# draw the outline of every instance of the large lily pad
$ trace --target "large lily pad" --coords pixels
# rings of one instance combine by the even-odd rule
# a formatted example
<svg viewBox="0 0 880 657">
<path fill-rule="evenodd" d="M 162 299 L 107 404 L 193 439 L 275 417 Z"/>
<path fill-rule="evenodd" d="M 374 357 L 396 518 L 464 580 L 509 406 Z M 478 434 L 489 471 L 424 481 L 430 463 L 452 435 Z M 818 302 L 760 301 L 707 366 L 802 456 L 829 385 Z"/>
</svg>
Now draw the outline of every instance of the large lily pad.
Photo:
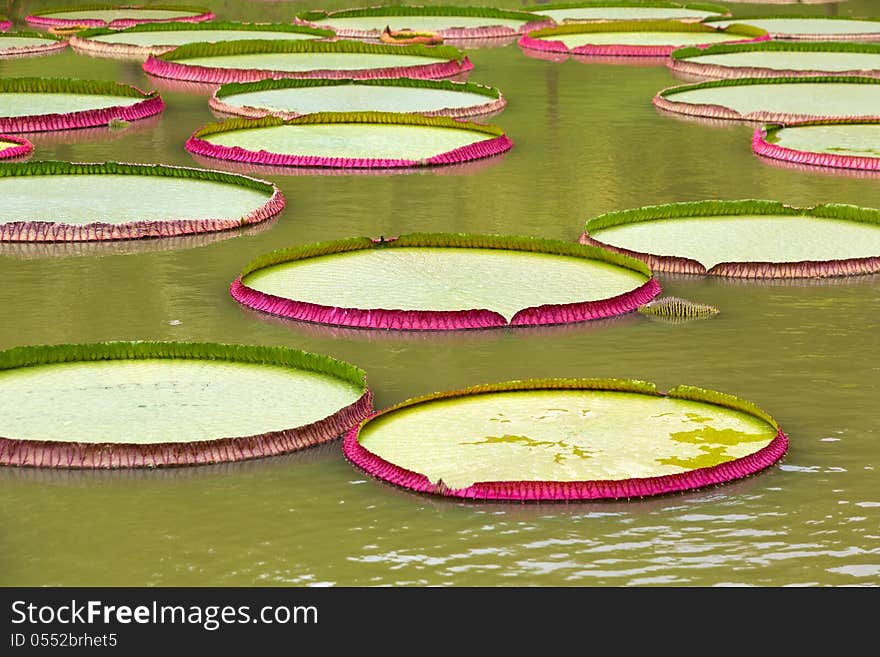
<svg viewBox="0 0 880 657">
<path fill-rule="evenodd" d="M 753 141 L 753 147 L 756 153 L 762 156 L 803 165 L 872 171 L 880 171 L 880 119 L 859 121 L 814 121 L 767 127 L 756 131 Z"/>
</svg>

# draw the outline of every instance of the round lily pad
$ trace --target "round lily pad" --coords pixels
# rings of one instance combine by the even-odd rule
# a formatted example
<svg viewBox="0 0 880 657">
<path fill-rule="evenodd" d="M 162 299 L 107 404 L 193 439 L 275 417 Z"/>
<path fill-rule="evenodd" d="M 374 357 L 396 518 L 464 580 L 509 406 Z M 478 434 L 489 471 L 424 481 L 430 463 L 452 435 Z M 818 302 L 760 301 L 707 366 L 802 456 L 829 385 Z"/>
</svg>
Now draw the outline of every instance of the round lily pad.
<svg viewBox="0 0 880 657">
<path fill-rule="evenodd" d="M 749 24 L 765 30 L 775 39 L 790 40 L 875 41 L 880 40 L 880 18 L 854 18 L 843 16 L 806 16 L 791 15 L 789 16 L 738 16 L 734 19 L 711 19 L 705 22 L 711 25 L 716 24 L 725 25 L 733 22 Z"/>
<path fill-rule="evenodd" d="M 782 122 L 827 119 L 880 118 L 880 78 L 817 76 L 786 78 L 750 78 L 712 81 L 663 89 L 653 99 L 654 105 L 663 110 L 686 115 L 738 121 L 778 121 Z"/>
<path fill-rule="evenodd" d="M 736 25 L 726 28 L 715 28 L 699 23 L 671 21 L 612 21 L 588 23 L 575 23 L 535 30 L 521 37 L 518 43 L 522 48 L 552 53 L 566 53 L 570 55 L 637 57 L 653 57 L 664 56 L 685 45 L 694 44 L 728 43 L 734 41 L 757 41 L 769 38 L 765 31 L 749 26 Z"/>
<path fill-rule="evenodd" d="M 132 86 L 108 81 L 40 78 L 0 78 L 0 132 L 36 132 L 105 126 L 115 119 L 134 121 L 160 113 L 165 106 L 157 92 L 145 92 Z"/>
<path fill-rule="evenodd" d="M 795 122 L 784 126 L 770 126 L 756 130 L 753 140 L 753 150 L 760 156 L 801 164 L 835 168 L 856 169 L 880 172 L 880 120 L 844 121 L 826 121 Z"/>
<path fill-rule="evenodd" d="M 774 77 L 797 77 L 827 75 L 880 77 L 880 44 L 844 42 L 819 42 L 779 41 L 772 40 L 759 43 L 729 44 L 717 44 L 704 49 L 689 47 L 672 52 L 669 67 L 678 74 L 718 79 Z"/>
<path fill-rule="evenodd" d="M 730 14 L 724 6 L 706 3 L 691 3 L 656 1 L 649 0 L 641 1 L 624 0 L 612 1 L 595 0 L 591 1 L 526 6 L 526 11 L 530 11 L 550 17 L 556 23 L 600 21 L 664 20 L 699 21 L 710 18 L 716 18 Z"/>
<path fill-rule="evenodd" d="M 334 439 L 366 416 L 373 406 L 363 371 L 345 362 L 288 348 L 196 343 L 117 342 L 98 344 L 22 347 L 0 352 L 0 465 L 66 468 L 116 468 L 181 466 L 244 460 L 289 452 Z"/>
<path fill-rule="evenodd" d="M 472 83 L 464 83 L 445 80 L 423 80 L 408 78 L 369 80 L 321 79 L 270 79 L 249 83 L 233 83 L 225 85 L 216 90 L 209 102 L 211 108 L 222 114 L 259 118 L 271 115 L 288 120 L 305 114 L 326 111 L 362 112 L 366 111 L 407 112 L 431 116 L 469 117 L 498 112 L 506 105 L 506 101 L 498 89 Z"/>
<path fill-rule="evenodd" d="M 68 45 L 67 41 L 52 35 L 33 32 L 13 32 L 9 33 L 0 33 L 0 59 L 36 56 L 51 54 L 64 50 Z"/>
<path fill-rule="evenodd" d="M 213 22 L 206 23 L 148 23 L 120 30 L 97 28 L 82 31 L 70 37 L 71 45 L 76 51 L 98 56 L 126 58 L 146 58 L 151 55 L 163 54 L 179 46 L 194 43 L 215 43 L 262 39 L 271 40 L 297 40 L 327 38 L 335 36 L 333 31 L 313 28 L 308 26 L 277 23 L 271 24 L 263 23 Z"/>
<path fill-rule="evenodd" d="M 753 404 L 730 395 L 688 386 L 677 386 L 664 395 L 648 382 L 611 379 L 547 379 L 491 384 L 416 398 L 375 414 L 347 433 L 342 447 L 349 461 L 377 478 L 414 491 L 459 498 L 520 501 L 577 500 L 644 497 L 706 487 L 749 476 L 777 462 L 786 452 L 788 440 L 773 418 Z"/>
<path fill-rule="evenodd" d="M 871 274 L 880 272 L 880 210 L 847 205 L 829 204 L 801 209 L 775 201 L 744 200 L 740 201 L 707 201 L 651 206 L 605 214 L 588 221 L 580 242 L 602 247 L 643 259 L 653 270 L 689 274 L 706 274 L 750 279 L 817 278 Z"/>
<path fill-rule="evenodd" d="M 276 251 L 252 261 L 232 284 L 230 294 L 244 306 L 272 314 L 305 321 L 351 327 L 408 330 L 449 330 L 570 323 L 604 318 L 629 312 L 658 295 L 661 289 L 642 262 L 603 250 L 560 241 L 504 236 L 443 234 L 410 234 L 392 240 L 360 238 L 311 245 Z"/>
<path fill-rule="evenodd" d="M 28 23 L 42 28 L 65 27 L 106 27 L 123 28 L 142 23 L 159 22 L 199 22 L 212 20 L 215 16 L 209 9 L 200 7 L 169 5 L 131 6 L 103 4 L 86 5 L 51 8 L 33 12 L 25 18 Z"/>
<path fill-rule="evenodd" d="M 20 137 L 0 134 L 0 160 L 7 159 L 18 158 L 30 154 L 33 150 L 33 144 L 27 140 Z"/>
<path fill-rule="evenodd" d="M 229 173 L 158 165 L 40 161 L 21 164 L 7 164 L 0 169 L 0 241 L 52 242 L 132 239 L 152 237 L 163 237 L 224 230 L 262 221 L 280 212 L 284 205 L 284 197 L 275 185 L 267 182 Z"/>
<path fill-rule="evenodd" d="M 186 143 L 187 150 L 198 155 L 227 160 L 273 166 L 348 168 L 401 168 L 454 164 L 496 155 L 510 149 L 512 144 L 500 128 L 443 117 L 429 117 L 412 114 L 373 112 L 351 113 L 328 113 L 311 114 L 288 120 L 272 117 L 257 119 L 231 119 L 222 123 L 210 124 L 196 131 Z"/>
<path fill-rule="evenodd" d="M 550 22 L 547 17 L 534 13 L 512 10 L 504 10 L 484 7 L 428 6 L 383 6 L 330 11 L 316 10 L 301 13 L 298 18 L 312 25 L 333 29 L 338 35 L 349 38 L 379 39 L 383 30 L 388 27 L 396 31 L 408 29 L 417 32 L 435 34 L 444 39 L 480 39 L 509 37 L 524 33 L 539 26 Z"/>
<path fill-rule="evenodd" d="M 461 50 L 449 46 L 397 45 L 351 41 L 288 40 L 284 41 L 243 41 L 213 44 L 193 44 L 181 46 L 165 54 L 148 58 L 143 67 L 146 72 L 154 76 L 186 81 L 217 84 L 256 81 L 267 78 L 346 78 L 357 79 L 398 77 L 437 78 L 452 77 L 471 70 L 473 66 Z"/>
</svg>

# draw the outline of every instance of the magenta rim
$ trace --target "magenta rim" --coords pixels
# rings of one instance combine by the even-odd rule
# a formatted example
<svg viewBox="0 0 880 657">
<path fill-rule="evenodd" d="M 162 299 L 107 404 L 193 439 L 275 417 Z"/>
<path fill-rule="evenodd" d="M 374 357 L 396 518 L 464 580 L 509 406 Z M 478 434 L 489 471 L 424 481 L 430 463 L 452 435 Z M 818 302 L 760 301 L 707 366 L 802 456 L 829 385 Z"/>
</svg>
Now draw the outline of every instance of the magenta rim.
<svg viewBox="0 0 880 657">
<path fill-rule="evenodd" d="M 30 154 L 34 148 L 31 142 L 21 137 L 0 134 L 0 141 L 5 141 L 10 142 L 16 145 L 0 150 L 0 160 L 23 157 Z"/>
<path fill-rule="evenodd" d="M 713 466 L 670 475 L 620 480 L 550 481 L 497 481 L 477 482 L 465 488 L 453 489 L 433 483 L 425 476 L 389 462 L 363 447 L 357 439 L 360 429 L 375 418 L 408 407 L 440 399 L 515 390 L 560 389 L 585 389 L 618 390 L 632 392 L 634 382 L 618 381 L 616 385 L 603 381 L 601 387 L 589 388 L 590 380 L 540 380 L 511 382 L 474 387 L 415 398 L 374 413 L 347 432 L 343 441 L 343 453 L 352 464 L 374 477 L 399 487 L 417 492 L 471 500 L 526 501 L 534 502 L 634 498 L 662 495 L 713 486 L 752 475 L 773 465 L 784 456 L 788 448 L 788 438 L 774 420 L 748 403 L 730 396 L 687 386 L 679 386 L 666 393 L 655 392 L 656 396 L 707 401 L 757 415 L 777 429 L 776 435 L 767 446 L 747 456 Z"/>
<path fill-rule="evenodd" d="M 880 120 L 820 120 L 789 123 L 783 126 L 766 126 L 756 129 L 753 135 L 752 144 L 753 150 L 758 156 L 789 162 L 796 164 L 830 168 L 853 169 L 873 172 L 880 171 L 880 157 L 841 155 L 794 149 L 782 146 L 768 141 L 768 135 L 781 129 L 803 126 L 832 125 L 880 125 Z"/>
<path fill-rule="evenodd" d="M 42 221 L 20 221 L 0 223 L 0 242 L 68 242 L 122 240 L 169 237 L 223 231 L 261 222 L 281 212 L 285 205 L 285 198 L 277 186 L 269 182 L 236 174 L 174 166 L 121 163 L 78 163 L 42 161 L 16 165 L 9 164 L 0 172 L 1 176 L 32 175 L 120 175 L 148 175 L 222 181 L 271 191 L 271 196 L 263 205 L 240 218 L 221 218 L 177 219 L 165 221 L 136 221 L 121 223 L 96 222 L 87 224 L 71 224 Z"/>
<path fill-rule="evenodd" d="M 377 112 L 335 113 L 306 114 L 302 117 L 286 120 L 275 117 L 266 117 L 262 119 L 232 119 L 222 123 L 210 124 L 194 132 L 184 146 L 192 154 L 223 160 L 270 166 L 357 169 L 384 169 L 407 168 L 456 164 L 491 157 L 509 150 L 514 144 L 500 129 L 494 126 L 461 121 L 446 117 L 401 114 Z M 421 160 L 374 158 L 327 157 L 248 150 L 238 146 L 222 146 L 208 141 L 202 137 L 223 132 L 264 127 L 269 128 L 288 125 L 327 124 L 350 123 L 383 125 L 392 124 L 466 129 L 492 137 Z"/>
<path fill-rule="evenodd" d="M 243 306 L 266 313 L 300 321 L 363 329 L 388 329 L 406 331 L 440 331 L 497 328 L 511 326 L 521 327 L 575 323 L 607 318 L 631 312 L 660 294 L 662 288 L 639 260 L 613 255 L 605 250 L 588 248 L 584 250 L 571 243 L 517 237 L 469 235 L 410 234 L 382 242 L 366 238 L 316 244 L 270 254 L 265 258 L 273 264 L 361 249 L 415 246 L 494 248 L 564 254 L 599 260 L 632 269 L 649 277 L 647 281 L 635 289 L 611 298 L 594 301 L 542 305 L 523 309 L 514 314 L 509 323 L 500 313 L 485 309 L 472 309 L 456 311 L 428 311 L 372 308 L 354 308 L 327 306 L 264 293 L 247 286 L 241 281 L 245 276 L 265 266 L 262 258 L 250 263 L 242 274 L 233 281 L 230 287 L 230 295 Z"/>
<path fill-rule="evenodd" d="M 181 443 L 81 443 L 0 437 L 0 466 L 59 468 L 76 469 L 84 468 L 95 469 L 178 467 L 247 460 L 289 453 L 336 439 L 372 412 L 372 392 L 367 385 L 364 373 L 351 365 L 326 357 L 281 347 L 248 347 L 241 345 L 196 344 L 184 343 L 105 343 L 94 345 L 77 345 L 73 347 L 103 349 L 107 352 L 101 359 L 174 358 L 166 355 L 150 356 L 149 348 L 162 347 L 167 351 L 180 351 L 183 358 L 213 358 L 273 364 L 269 357 L 287 354 L 290 359 L 306 361 L 315 371 L 335 371 L 329 363 L 362 375 L 363 394 L 354 402 L 327 417 L 312 423 L 293 428 L 239 437 L 230 437 Z M 57 347 L 26 347 L 10 350 L 1 355 L 6 356 L 12 352 L 35 353 L 35 364 L 42 364 L 47 353 L 70 346 L 61 345 Z M 49 362 L 71 362 L 77 359 L 63 357 Z M 238 359 L 223 350 L 231 347 L 235 349 Z M 98 360 L 89 353 L 87 360 Z M 185 353 L 192 348 L 196 353 Z"/>
<path fill-rule="evenodd" d="M 11 21 L 1 18 L 0 19 L 0 32 L 8 31 L 12 28 L 12 24 Z"/>
</svg>

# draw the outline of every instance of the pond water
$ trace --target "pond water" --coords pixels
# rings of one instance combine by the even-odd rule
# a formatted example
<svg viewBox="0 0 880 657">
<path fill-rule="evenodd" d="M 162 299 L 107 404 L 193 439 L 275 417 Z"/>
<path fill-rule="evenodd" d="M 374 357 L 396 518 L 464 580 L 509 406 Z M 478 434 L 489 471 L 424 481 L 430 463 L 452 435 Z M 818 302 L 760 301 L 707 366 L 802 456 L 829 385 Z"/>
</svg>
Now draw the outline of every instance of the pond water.
<svg viewBox="0 0 880 657">
<path fill-rule="evenodd" d="M 339 443 L 283 457 L 223 466 L 133 473 L 0 469 L 0 585 L 500 585 L 880 584 L 880 437 L 877 429 L 880 329 L 880 277 L 768 285 L 659 275 L 665 292 L 718 306 L 722 313 L 713 319 L 673 325 L 636 316 L 558 328 L 471 332 L 459 335 L 381 334 L 289 322 L 248 311 L 229 298 L 228 285 L 250 259 L 275 248 L 351 236 L 440 231 L 515 233 L 576 241 L 588 216 L 640 205 L 704 199 L 773 198 L 800 205 L 833 202 L 880 206 L 879 180 L 774 167 L 751 154 L 751 125 L 711 126 L 659 114 L 650 103 L 655 92 L 676 82 L 663 66 L 556 63 L 530 58 L 514 45 L 469 51 L 475 67 L 470 80 L 500 87 L 510 103 L 495 119 L 516 143 L 506 155 L 465 167 L 386 175 L 296 173 L 270 176 L 286 194 L 289 205 L 269 229 L 227 239 L 161 250 L 149 245 L 119 253 L 67 246 L 28 258 L 0 244 L 0 349 L 25 344 L 129 339 L 199 340 L 288 345 L 347 359 L 366 370 L 379 408 L 432 391 L 527 377 L 615 377 L 654 380 L 662 389 L 685 383 L 736 394 L 771 412 L 791 438 L 791 449 L 782 464 L 741 482 L 699 492 L 631 502 L 508 505 L 463 503 L 407 493 L 368 478 L 344 461 Z M 183 144 L 193 130 L 212 119 L 206 96 L 164 91 L 167 110 L 146 128 L 34 136 L 35 159 L 127 160 L 194 165 Z M 85 58 L 68 52 L 50 57 L 0 62 L 0 76 L 49 75 L 110 79 L 150 88 L 137 63 Z M 289 4 L 207 2 L 221 19 L 282 20 Z M 842 6 L 797 6 L 791 11 L 871 15 L 873 0 L 855 0 Z M 762 11 L 757 5 L 736 4 L 739 13 Z M 53 1 L 24 4 L 27 10 L 52 5 Z M 336 0 L 324 6 L 342 9 L 349 1 Z M 765 15 L 785 10 L 777 5 L 763 8 Z"/>
</svg>

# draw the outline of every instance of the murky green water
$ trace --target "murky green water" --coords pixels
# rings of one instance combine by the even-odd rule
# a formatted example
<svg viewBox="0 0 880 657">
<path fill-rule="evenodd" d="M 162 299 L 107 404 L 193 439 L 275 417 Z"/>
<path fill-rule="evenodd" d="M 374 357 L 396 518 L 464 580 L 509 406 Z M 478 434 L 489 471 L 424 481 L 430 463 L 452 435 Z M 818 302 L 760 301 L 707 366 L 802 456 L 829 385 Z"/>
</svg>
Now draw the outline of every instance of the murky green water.
<svg viewBox="0 0 880 657">
<path fill-rule="evenodd" d="M 665 68 L 544 62 L 511 47 L 471 51 L 474 81 L 500 86 L 511 104 L 496 120 L 517 144 L 505 156 L 462 169 L 390 175 L 273 175 L 288 197 L 288 208 L 269 229 L 209 243 L 180 242 L 181 249 L 157 251 L 151 244 L 118 256 L 111 251 L 58 249 L 65 257 L 14 258 L 0 245 L 0 345 L 118 339 L 221 340 L 300 347 L 349 360 L 367 370 L 379 407 L 437 390 L 523 377 L 626 377 L 653 380 L 664 388 L 683 382 L 726 391 L 754 401 L 775 416 L 791 438 L 791 451 L 781 465 L 743 482 L 684 495 L 633 502 L 549 505 L 466 504 L 408 494 L 367 478 L 344 461 L 338 444 L 289 456 L 227 466 L 129 474 L 0 470 L 0 583 L 89 585 L 412 584 L 498 585 L 751 584 L 879 584 L 880 580 L 880 445 L 877 428 L 880 279 L 757 285 L 712 279 L 659 277 L 666 292 L 717 305 L 723 313 L 711 320 L 672 325 L 634 315 L 606 322 L 541 330 L 506 330 L 450 335 L 384 335 L 286 322 L 244 310 L 227 295 L 228 284 L 249 259 L 273 248 L 340 237 L 438 230 L 513 233 L 576 240 L 588 216 L 631 206 L 708 198 L 775 197 L 800 206 L 832 201 L 880 206 L 879 179 L 808 173 L 773 166 L 751 155 L 749 126 L 713 127 L 657 114 L 649 100 L 656 91 L 675 82 Z M 148 160 L 191 165 L 182 143 L 196 127 L 212 119 L 204 97 L 164 92 L 168 107 L 158 122 L 119 133 L 36 136 L 37 158 Z M 49 58 L 0 62 L 0 75 L 58 74 L 117 80 L 150 87 L 137 65 L 64 54 Z M 280 19 L 286 5 L 210 3 L 221 18 Z M 873 0 L 853 0 L 835 10 L 870 16 Z M 821 6 L 776 6 L 762 11 L 835 11 Z M 736 4 L 741 14 L 762 9 Z"/>
</svg>

